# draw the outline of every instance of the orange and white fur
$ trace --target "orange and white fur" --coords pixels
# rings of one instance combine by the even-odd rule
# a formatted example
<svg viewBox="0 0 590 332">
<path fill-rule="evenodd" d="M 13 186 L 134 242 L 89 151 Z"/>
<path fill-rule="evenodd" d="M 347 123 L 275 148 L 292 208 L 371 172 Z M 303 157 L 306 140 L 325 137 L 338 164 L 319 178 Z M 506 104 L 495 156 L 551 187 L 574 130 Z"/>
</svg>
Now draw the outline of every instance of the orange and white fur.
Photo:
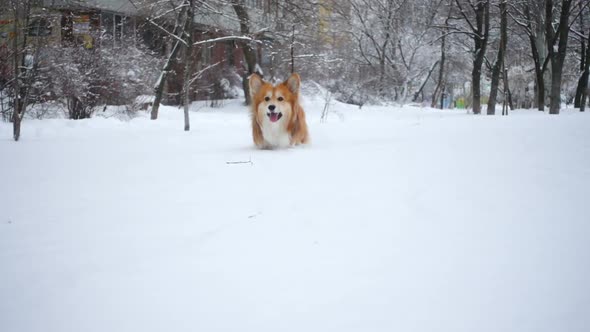
<svg viewBox="0 0 590 332">
<path fill-rule="evenodd" d="M 249 85 L 252 104 L 252 124 L 253 138 L 255 145 L 259 148 L 264 149 L 283 148 L 296 145 L 309 143 L 309 136 L 304 111 L 299 102 L 300 76 L 294 72 L 285 82 L 275 85 L 265 81 L 257 74 L 251 74 L 249 81 Z"/>
</svg>

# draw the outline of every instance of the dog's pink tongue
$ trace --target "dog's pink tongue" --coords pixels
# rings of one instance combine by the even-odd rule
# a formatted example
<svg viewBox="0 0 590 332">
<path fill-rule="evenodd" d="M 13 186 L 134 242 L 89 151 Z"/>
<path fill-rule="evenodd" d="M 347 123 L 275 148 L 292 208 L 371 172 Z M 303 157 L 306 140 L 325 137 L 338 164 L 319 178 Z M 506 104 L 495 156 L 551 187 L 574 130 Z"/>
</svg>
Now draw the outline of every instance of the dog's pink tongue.
<svg viewBox="0 0 590 332">
<path fill-rule="evenodd" d="M 271 113 L 270 116 L 270 120 L 271 122 L 275 122 L 279 120 L 279 113 Z"/>
</svg>

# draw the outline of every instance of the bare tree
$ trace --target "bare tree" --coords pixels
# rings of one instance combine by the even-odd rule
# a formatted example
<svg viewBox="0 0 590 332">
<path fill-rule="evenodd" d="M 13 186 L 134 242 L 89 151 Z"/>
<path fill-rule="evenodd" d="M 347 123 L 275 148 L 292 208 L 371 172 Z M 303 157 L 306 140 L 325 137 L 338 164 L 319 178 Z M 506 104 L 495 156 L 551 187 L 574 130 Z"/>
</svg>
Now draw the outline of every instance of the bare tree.
<svg viewBox="0 0 590 332">
<path fill-rule="evenodd" d="M 173 5 L 171 9 L 166 8 L 167 3 L 155 2 L 155 4 L 150 4 L 152 8 L 148 22 L 155 26 L 167 36 L 173 43 L 160 75 L 154 87 L 155 97 L 151 113 L 151 119 L 157 119 L 159 108 L 163 97 L 165 85 L 169 74 L 175 66 L 181 65 L 184 69 L 182 84 L 185 126 L 185 131 L 190 129 L 188 108 L 191 100 L 190 95 L 191 85 L 197 79 L 202 77 L 202 72 L 193 77 L 191 72 L 195 69 L 194 62 L 198 60 L 193 58 L 193 46 L 200 46 L 207 47 L 211 44 L 233 41 L 240 44 L 246 61 L 247 73 L 244 77 L 247 102 L 249 97 L 247 78 L 249 74 L 260 70 L 257 61 L 256 51 L 252 45 L 256 43 L 250 31 L 251 23 L 246 6 L 243 0 L 233 0 L 229 2 L 221 1 L 208 2 L 191 0 L 183 0 Z M 226 17 L 220 8 L 231 5 L 240 23 L 240 34 L 228 36 L 211 38 L 194 42 L 193 22 L 197 13 L 200 17 L 220 15 Z M 167 27 L 173 14 L 175 18 L 172 32 Z M 182 48 L 184 48 L 184 56 L 182 61 L 178 56 Z M 215 66 L 210 66 L 206 69 L 211 69 Z"/>
<path fill-rule="evenodd" d="M 551 77 L 550 104 L 549 114 L 559 114 L 561 105 L 561 91 L 563 67 L 566 55 L 569 31 L 570 31 L 569 20 L 572 8 L 572 0 L 561 0 L 561 6 L 556 8 L 553 0 L 546 0 L 545 7 L 545 28 L 548 41 L 547 45 L 548 53 L 551 65 Z M 556 27 L 554 20 L 554 11 L 560 13 L 558 22 Z"/>
<path fill-rule="evenodd" d="M 400 13 L 400 9 L 406 0 L 382 0 L 378 1 L 358 0 L 351 0 L 350 2 L 354 24 L 351 30 L 351 35 L 357 44 L 360 61 L 372 69 L 374 75 L 369 76 L 369 80 L 382 97 L 385 93 L 386 87 L 394 83 L 394 77 L 395 73 L 398 69 L 397 54 L 397 50 L 395 38 L 396 32 L 396 22 Z"/>
<path fill-rule="evenodd" d="M 588 85 L 588 81 L 590 78 L 590 50 L 587 46 L 585 54 L 584 71 L 581 77 L 585 79 L 585 86 L 581 87 L 581 92 L 580 103 L 579 107 L 581 112 L 585 112 L 586 103 L 588 95 L 590 88 Z M 590 29 L 588 29 L 587 41 L 590 41 Z"/>
<path fill-rule="evenodd" d="M 39 16 L 40 14 L 33 15 L 32 8 L 34 1 L 28 0 L 9 0 L 0 3 L 0 5 L 8 7 L 8 11 L 12 20 L 12 38 L 9 49 L 9 56 L 12 60 L 10 77 L 8 81 L 4 83 L 4 89 L 8 88 L 12 101 L 12 111 L 11 120 L 13 124 L 13 140 L 18 141 L 21 135 L 21 124 L 27 109 L 34 99 L 33 92 L 38 79 L 39 69 L 39 56 L 43 43 L 39 38 L 30 41 L 29 35 L 34 35 L 34 31 L 40 31 L 43 27 L 39 26 L 42 20 L 31 21 L 31 19 Z"/>
<path fill-rule="evenodd" d="M 578 21 L 579 22 L 578 31 L 572 28 L 571 30 L 575 38 L 579 39 L 580 45 L 580 76 L 578 80 L 574 102 L 574 107 L 579 108 L 582 113 L 585 109 L 585 103 L 588 87 L 588 81 L 590 77 L 590 8 L 584 8 L 583 2 L 579 2 L 580 10 Z M 586 34 L 586 25 L 589 31 Z"/>
<path fill-rule="evenodd" d="M 441 100 L 440 107 L 443 110 L 444 104 L 443 96 L 445 89 L 445 71 L 446 65 L 447 47 L 447 38 L 449 34 L 449 20 L 450 20 L 453 7 L 453 2 L 449 0 L 448 6 L 449 8 L 448 13 L 441 30 L 441 38 L 439 70 L 437 82 L 432 97 L 431 107 L 436 107 L 439 96 Z"/>
<path fill-rule="evenodd" d="M 499 6 L 501 19 L 500 28 L 500 38 L 497 57 L 492 70 L 492 77 L 490 95 L 488 100 L 487 115 L 495 115 L 496 101 L 500 77 L 500 74 L 503 74 L 505 51 L 506 53 L 507 37 L 507 0 L 501 0 Z M 505 90 L 507 85 L 505 81 Z"/>
<path fill-rule="evenodd" d="M 191 58 L 193 46 L 192 32 L 194 11 L 194 0 L 188 0 L 187 15 L 188 19 L 186 24 L 186 28 L 183 32 L 184 39 L 185 37 L 186 45 L 184 49 L 185 53 L 185 60 L 183 86 L 184 129 L 184 131 L 190 131 L 190 119 L 189 115 L 190 101 L 191 103 L 190 96 L 191 75 L 192 63 Z"/>
<path fill-rule="evenodd" d="M 436 31 L 432 29 L 436 20 L 438 13 L 438 9 L 445 0 L 437 0 L 428 2 L 434 7 L 429 7 L 425 9 L 417 8 L 408 2 L 401 8 L 402 12 L 402 17 L 415 17 L 407 22 L 403 18 L 398 29 L 397 46 L 401 65 L 399 72 L 401 87 L 401 91 L 399 100 L 403 103 L 407 102 L 407 97 L 415 85 L 415 81 L 421 78 L 423 82 L 427 82 L 439 60 L 431 55 L 436 53 L 436 49 L 431 41 L 435 36 Z"/>
<path fill-rule="evenodd" d="M 548 64 L 549 58 L 547 55 L 547 42 L 545 26 L 545 18 L 543 14 L 544 10 L 542 2 L 537 0 L 525 0 L 510 5 L 512 10 L 509 13 L 515 23 L 523 29 L 529 41 L 532 58 L 534 63 L 536 104 L 539 111 L 544 111 L 545 101 L 545 85 L 544 74 Z"/>
<path fill-rule="evenodd" d="M 13 129 L 13 137 L 16 142 L 20 137 L 21 124 L 27 105 L 27 99 L 26 97 L 28 93 L 27 88 L 22 81 L 26 75 L 26 33 L 21 33 L 19 26 L 19 21 L 25 20 L 26 23 L 30 12 L 30 2 L 26 1 L 10 0 L 10 9 L 12 10 L 13 24 L 13 33 L 14 35 L 12 43 L 13 73 L 12 84 L 13 96 L 13 111 L 12 115 Z M 19 40 L 19 36 L 22 36 L 21 40 Z"/>
<path fill-rule="evenodd" d="M 172 32 L 168 32 L 165 28 L 161 27 L 174 41 L 174 45 L 170 51 L 168 57 L 154 86 L 154 93 L 155 97 L 151 112 L 151 119 L 153 120 L 157 119 L 160 105 L 162 100 L 166 80 L 179 53 L 182 45 L 187 45 L 181 36 L 186 36 L 186 32 L 192 18 L 187 15 L 189 8 L 189 4 L 187 0 L 184 0 L 180 6 L 174 8 L 174 11 L 177 12 L 174 27 Z M 156 25 L 153 19 L 148 19 L 149 22 Z"/>
<path fill-rule="evenodd" d="M 507 116 L 509 112 L 509 108 L 513 109 L 512 103 L 510 95 L 510 91 L 508 77 L 508 71 L 505 66 L 505 62 L 504 61 L 502 70 L 503 74 L 503 84 L 504 92 L 503 90 L 504 95 L 502 107 L 502 116 L 506 115 Z"/>
<path fill-rule="evenodd" d="M 249 76 L 254 73 L 257 73 L 263 77 L 263 73 L 259 70 L 258 61 L 255 51 L 250 41 L 240 41 L 240 44 L 243 51 L 247 68 L 247 72 L 242 79 L 246 105 L 250 105 L 251 101 L 249 90 Z M 242 35 L 247 36 L 251 35 L 250 27 L 251 23 L 249 15 L 245 5 L 244 0 L 232 0 L 231 4 L 238 18 L 240 25 L 240 31 Z"/>
<path fill-rule="evenodd" d="M 461 16 L 464 21 L 467 25 L 467 29 L 466 33 L 471 36 L 474 43 L 473 56 L 472 81 L 472 108 L 474 114 L 481 114 L 481 85 L 482 66 L 484 62 L 487 47 L 489 38 L 490 24 L 490 0 L 485 0 L 469 1 L 455 0 Z"/>
</svg>

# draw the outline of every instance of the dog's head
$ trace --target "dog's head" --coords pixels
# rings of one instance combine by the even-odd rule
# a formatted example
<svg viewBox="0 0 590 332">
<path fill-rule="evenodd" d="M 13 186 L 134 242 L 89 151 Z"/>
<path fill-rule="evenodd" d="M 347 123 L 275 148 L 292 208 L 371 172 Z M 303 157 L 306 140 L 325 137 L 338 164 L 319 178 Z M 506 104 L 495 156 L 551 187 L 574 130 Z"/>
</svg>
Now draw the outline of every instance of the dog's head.
<svg viewBox="0 0 590 332">
<path fill-rule="evenodd" d="M 257 74 L 251 74 L 249 81 L 250 93 L 252 101 L 254 114 L 259 121 L 267 121 L 273 124 L 288 123 L 293 115 L 293 111 L 298 100 L 300 84 L 300 78 L 298 74 L 294 73 L 285 81 L 275 86 L 270 83 L 265 81 Z"/>
</svg>

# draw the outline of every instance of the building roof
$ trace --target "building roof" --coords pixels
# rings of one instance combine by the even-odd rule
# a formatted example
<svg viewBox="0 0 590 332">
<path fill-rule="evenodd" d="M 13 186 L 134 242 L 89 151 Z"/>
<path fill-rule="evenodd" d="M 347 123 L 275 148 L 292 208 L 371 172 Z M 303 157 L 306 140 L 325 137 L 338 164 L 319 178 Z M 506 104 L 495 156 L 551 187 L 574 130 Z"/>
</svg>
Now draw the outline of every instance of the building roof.
<svg viewBox="0 0 590 332">
<path fill-rule="evenodd" d="M 132 0 L 44 0 L 43 4 L 48 7 L 58 8 L 79 9 L 83 9 L 87 8 L 124 14 L 129 15 L 136 15 L 139 11 Z"/>
</svg>

